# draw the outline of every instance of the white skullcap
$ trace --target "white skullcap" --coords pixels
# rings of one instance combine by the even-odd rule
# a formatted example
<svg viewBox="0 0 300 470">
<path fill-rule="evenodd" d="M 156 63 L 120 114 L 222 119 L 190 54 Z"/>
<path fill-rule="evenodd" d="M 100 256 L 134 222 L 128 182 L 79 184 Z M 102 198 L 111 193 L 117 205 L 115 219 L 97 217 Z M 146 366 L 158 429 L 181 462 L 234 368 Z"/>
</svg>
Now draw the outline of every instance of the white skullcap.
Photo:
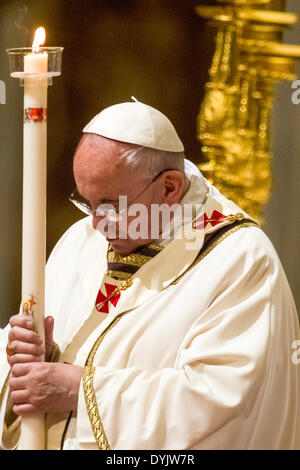
<svg viewBox="0 0 300 470">
<path fill-rule="evenodd" d="M 174 127 L 168 118 L 159 111 L 152 107 L 138 101 L 133 96 L 134 102 L 127 102 L 111 106 L 103 110 L 90 121 L 83 129 L 83 133 L 92 133 L 118 141 L 135 144 L 159 150 L 174 152 L 184 152 L 184 147 Z"/>
</svg>

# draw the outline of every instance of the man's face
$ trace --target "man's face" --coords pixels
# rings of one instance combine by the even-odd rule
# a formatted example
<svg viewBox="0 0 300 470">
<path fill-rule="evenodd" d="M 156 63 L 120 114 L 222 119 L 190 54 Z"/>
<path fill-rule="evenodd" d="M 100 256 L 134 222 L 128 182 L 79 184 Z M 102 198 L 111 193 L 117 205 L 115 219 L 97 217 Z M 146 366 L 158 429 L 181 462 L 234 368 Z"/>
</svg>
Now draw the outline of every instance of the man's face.
<svg viewBox="0 0 300 470">
<path fill-rule="evenodd" d="M 115 251 L 123 255 L 133 252 L 138 246 L 145 245 L 151 242 L 151 204 L 161 204 L 164 200 L 164 187 L 161 176 L 151 184 L 151 179 L 139 175 L 135 175 L 126 164 L 123 152 L 133 148 L 127 144 L 88 134 L 82 140 L 76 152 L 74 160 L 74 175 L 77 187 L 81 195 L 90 202 L 92 209 L 96 209 L 99 205 L 110 204 L 118 210 L 119 202 L 119 196 L 127 196 L 128 206 L 133 199 L 135 203 L 143 204 L 147 212 L 144 218 L 139 217 L 140 223 L 146 230 L 146 235 L 144 229 L 142 236 L 136 239 L 131 237 L 128 228 L 135 216 L 126 214 L 126 220 L 117 222 L 115 226 L 115 238 L 111 238 L 107 231 L 107 224 L 102 216 L 93 215 L 93 227 L 101 231 Z M 137 227 L 141 233 L 141 227 Z"/>
</svg>

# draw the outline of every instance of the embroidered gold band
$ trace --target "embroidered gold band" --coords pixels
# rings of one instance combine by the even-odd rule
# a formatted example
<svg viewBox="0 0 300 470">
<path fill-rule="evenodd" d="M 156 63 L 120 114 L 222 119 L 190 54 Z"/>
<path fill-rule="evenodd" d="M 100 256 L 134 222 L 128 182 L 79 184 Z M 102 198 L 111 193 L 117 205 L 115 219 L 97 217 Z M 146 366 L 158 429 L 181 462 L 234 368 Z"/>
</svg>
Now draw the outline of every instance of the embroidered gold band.
<svg viewBox="0 0 300 470">
<path fill-rule="evenodd" d="M 107 252 L 107 264 L 108 266 L 107 275 L 114 278 L 118 280 L 122 280 L 127 279 L 137 271 L 141 267 L 159 253 L 163 248 L 163 247 L 157 244 L 152 243 L 145 246 L 138 247 L 133 253 L 123 256 L 114 251 L 110 245 Z"/>
<path fill-rule="evenodd" d="M 108 263 L 114 263 L 122 265 L 128 265 L 136 267 L 140 267 L 144 264 L 151 259 L 151 257 L 143 255 L 131 254 L 123 257 L 119 254 L 113 251 L 109 251 L 107 257 Z"/>
<path fill-rule="evenodd" d="M 115 278 L 118 280 L 124 280 L 129 279 L 132 275 L 133 274 L 121 271 L 116 270 L 108 269 L 106 275 Z"/>
<path fill-rule="evenodd" d="M 93 382 L 95 371 L 95 367 L 92 366 L 95 355 L 101 343 L 108 331 L 110 331 L 120 319 L 121 315 L 115 318 L 111 325 L 107 327 L 96 341 L 92 349 L 89 354 L 83 374 L 83 387 L 86 406 L 89 418 L 93 431 L 97 445 L 99 450 L 109 450 L 110 448 L 104 429 L 101 419 L 97 403 L 96 394 L 94 389 Z"/>
<path fill-rule="evenodd" d="M 103 427 L 98 407 L 94 389 L 93 385 L 93 381 L 95 372 L 95 367 L 86 366 L 83 370 L 83 386 L 86 405 L 89 417 L 95 438 L 99 450 L 111 450 Z"/>
</svg>

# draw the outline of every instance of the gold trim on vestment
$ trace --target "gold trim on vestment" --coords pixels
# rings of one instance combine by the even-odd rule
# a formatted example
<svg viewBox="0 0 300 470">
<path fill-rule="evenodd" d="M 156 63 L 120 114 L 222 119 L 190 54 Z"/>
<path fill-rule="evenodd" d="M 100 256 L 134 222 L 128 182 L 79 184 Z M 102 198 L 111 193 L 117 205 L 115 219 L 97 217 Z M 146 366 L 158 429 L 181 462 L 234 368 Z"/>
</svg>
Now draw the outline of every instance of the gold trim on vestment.
<svg viewBox="0 0 300 470">
<path fill-rule="evenodd" d="M 110 262 L 126 264 L 140 267 L 144 265 L 147 261 L 151 260 L 153 256 L 149 256 L 137 253 L 133 253 L 124 256 L 114 251 L 110 246 L 107 252 L 107 261 Z M 152 244 L 147 245 L 147 248 L 158 252 L 162 251 L 164 247 L 160 245 L 152 243 Z"/>
<path fill-rule="evenodd" d="M 147 245 L 148 254 L 146 254 L 135 252 L 128 255 L 123 256 L 113 250 L 111 246 L 108 247 L 107 254 L 107 261 L 108 267 L 106 275 L 113 278 L 117 280 L 124 280 L 129 279 L 132 275 L 136 271 L 153 258 L 157 254 L 165 248 L 155 243 L 150 243 L 152 244 Z M 129 272 L 125 270 L 125 266 L 130 267 Z"/>
<path fill-rule="evenodd" d="M 94 358 L 97 352 L 99 347 L 107 333 L 118 323 L 122 316 L 129 311 L 125 311 L 115 317 L 111 324 L 104 330 L 94 344 L 88 356 L 84 370 L 83 379 L 83 388 L 88 414 L 91 425 L 99 450 L 109 450 L 110 448 L 103 426 L 98 407 L 95 390 L 93 384 L 94 373 L 96 368 L 93 365 Z M 220 243 L 231 234 L 244 227 L 254 226 L 258 228 L 258 224 L 254 222 L 244 222 L 228 230 L 213 242 L 201 253 L 187 269 L 187 270 L 169 285 L 174 285 L 191 269 L 216 247 Z"/>
<path fill-rule="evenodd" d="M 98 407 L 94 389 L 93 384 L 93 380 L 95 372 L 95 367 L 85 366 L 83 372 L 83 384 L 85 400 L 88 413 L 97 445 L 100 450 L 111 450 L 103 427 Z"/>
<path fill-rule="evenodd" d="M 160 245 L 157 243 L 151 243 L 147 245 L 147 248 L 159 251 L 162 251 L 164 248 L 164 246 Z"/>
<path fill-rule="evenodd" d="M 131 273 L 121 272 L 123 271 L 111 270 L 107 270 L 107 271 L 106 275 L 109 277 L 116 278 L 116 280 L 124 280 L 129 279 L 132 275 Z"/>
<path fill-rule="evenodd" d="M 97 402 L 95 390 L 93 384 L 93 380 L 95 371 L 95 367 L 92 366 L 95 355 L 99 347 L 107 332 L 110 331 L 121 318 L 122 314 L 120 314 L 102 333 L 96 341 L 93 346 L 89 354 L 83 374 L 83 387 L 85 400 L 88 414 L 91 425 L 96 441 L 99 450 L 110 450 L 110 448 L 104 429 L 98 407 Z"/>
<path fill-rule="evenodd" d="M 148 261 L 152 259 L 152 257 L 139 254 L 134 254 L 134 253 L 129 255 L 123 256 L 113 251 L 108 251 L 107 256 L 107 261 L 110 263 L 120 263 L 125 264 L 132 265 L 136 267 L 140 267 L 142 266 Z"/>
</svg>

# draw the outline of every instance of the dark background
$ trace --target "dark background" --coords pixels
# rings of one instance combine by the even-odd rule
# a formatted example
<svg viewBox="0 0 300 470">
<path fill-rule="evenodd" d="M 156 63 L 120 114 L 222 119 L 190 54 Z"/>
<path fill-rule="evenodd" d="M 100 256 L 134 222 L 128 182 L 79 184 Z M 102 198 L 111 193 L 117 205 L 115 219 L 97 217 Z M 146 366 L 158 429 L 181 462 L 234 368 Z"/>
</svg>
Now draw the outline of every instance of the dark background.
<svg viewBox="0 0 300 470">
<path fill-rule="evenodd" d="M 45 46 L 64 46 L 62 77 L 54 79 L 54 85 L 49 88 L 48 117 L 48 164 L 47 255 L 66 229 L 82 216 L 68 201 L 69 194 L 73 191 L 72 158 L 83 128 L 92 117 L 106 107 L 120 102 L 129 101 L 133 94 L 138 100 L 157 108 L 171 119 L 185 145 L 187 157 L 196 162 L 201 162 L 201 145 L 196 139 L 196 121 L 214 48 L 214 32 L 195 14 L 194 6 L 209 2 L 189 0 L 28 0 L 24 1 L 2 0 L 0 4 L 0 79 L 6 83 L 6 104 L 0 106 L 0 327 L 4 326 L 10 316 L 18 311 L 21 290 L 22 166 L 22 129 L 23 91 L 16 80 L 10 78 L 5 48 L 31 46 L 35 28 L 45 26 L 47 36 Z M 265 212 L 265 229 L 279 253 L 297 302 L 300 306 L 299 276 L 300 182 L 299 136 L 300 107 L 291 103 L 291 83 L 283 83 L 277 87 L 273 120 L 274 181 L 272 196 Z M 299 25 L 286 34 L 286 42 L 300 43 Z M 288 0 L 287 11 L 299 10 L 299 0 Z"/>
</svg>

